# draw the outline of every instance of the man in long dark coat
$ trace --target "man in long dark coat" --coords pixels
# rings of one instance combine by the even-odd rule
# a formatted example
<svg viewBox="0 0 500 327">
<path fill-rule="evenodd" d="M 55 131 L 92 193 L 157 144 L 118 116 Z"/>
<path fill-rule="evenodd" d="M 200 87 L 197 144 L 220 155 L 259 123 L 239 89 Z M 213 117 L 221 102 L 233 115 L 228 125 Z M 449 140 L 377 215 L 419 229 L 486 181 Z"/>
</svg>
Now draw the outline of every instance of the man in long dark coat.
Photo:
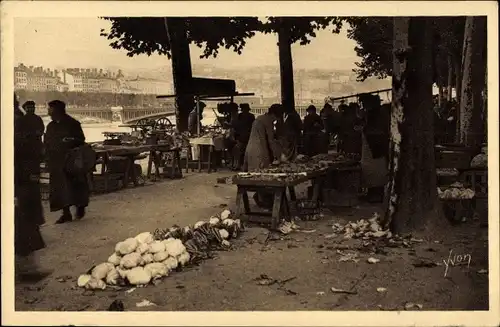
<svg viewBox="0 0 500 327">
<path fill-rule="evenodd" d="M 15 273 L 17 278 L 21 281 L 37 282 L 47 276 L 50 272 L 43 272 L 38 269 L 34 254 L 35 251 L 45 248 L 45 243 L 40 232 L 40 225 L 44 223 L 43 211 L 41 201 L 39 180 L 40 168 L 40 154 L 41 148 L 39 143 L 33 142 L 32 131 L 26 128 L 22 121 L 25 116 L 19 108 L 19 104 L 16 97 L 14 103 L 14 182 L 15 204 L 14 214 L 15 216 Z"/>
<path fill-rule="evenodd" d="M 282 129 L 278 131 L 279 138 L 282 146 L 283 153 L 289 162 L 295 159 L 298 153 L 298 147 L 300 143 L 302 134 L 302 121 L 297 111 L 293 109 L 284 108 L 284 114 L 282 120 L 279 125 Z"/>
<path fill-rule="evenodd" d="M 306 110 L 307 114 L 304 120 L 303 124 L 304 148 L 304 154 L 310 156 L 314 156 L 325 151 L 323 144 L 326 136 L 323 130 L 323 122 L 321 118 L 317 113 L 315 105 L 311 105 Z M 326 146 L 326 152 L 328 152 L 328 148 Z"/>
<path fill-rule="evenodd" d="M 237 170 L 241 169 L 241 167 L 244 161 L 244 157 L 247 145 L 249 141 L 251 131 L 253 123 L 255 120 L 255 115 L 250 112 L 250 106 L 247 104 L 240 104 L 241 113 L 239 113 L 235 128 L 235 138 L 237 143 L 234 149 L 233 156 L 235 159 L 235 164 L 233 168 Z"/>
<path fill-rule="evenodd" d="M 89 203 L 89 188 L 86 174 L 80 174 L 68 173 L 66 169 L 67 157 L 70 150 L 82 145 L 85 143 L 85 137 L 83 131 L 79 122 L 67 114 L 65 108 L 65 103 L 58 100 L 54 100 L 49 103 L 49 114 L 52 120 L 48 125 L 44 141 L 45 141 L 48 168 L 50 175 L 50 207 L 51 211 L 57 211 L 62 210 L 63 214 L 56 223 L 64 223 L 72 220 L 72 215 L 70 209 L 71 206 L 76 206 L 76 219 L 84 218 L 85 210 Z"/>
<path fill-rule="evenodd" d="M 257 171 L 269 167 L 275 161 L 280 160 L 284 160 L 280 144 L 276 138 L 274 128 L 275 123 L 282 114 L 281 104 L 273 104 L 269 109 L 267 113 L 256 118 L 252 126 L 248 144 L 246 149 L 245 158 L 244 170 L 249 171 Z M 254 200 L 259 207 L 268 208 L 272 208 L 273 202 L 272 194 L 265 192 L 259 192 L 254 195 Z"/>
</svg>

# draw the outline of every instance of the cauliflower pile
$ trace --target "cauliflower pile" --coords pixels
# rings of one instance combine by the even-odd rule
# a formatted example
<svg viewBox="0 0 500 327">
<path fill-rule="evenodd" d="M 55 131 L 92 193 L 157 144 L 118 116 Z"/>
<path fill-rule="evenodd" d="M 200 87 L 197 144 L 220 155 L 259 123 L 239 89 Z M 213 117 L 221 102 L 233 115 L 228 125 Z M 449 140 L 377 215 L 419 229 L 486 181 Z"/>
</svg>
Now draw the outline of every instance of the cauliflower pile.
<svg viewBox="0 0 500 327">
<path fill-rule="evenodd" d="M 105 289 L 107 285 L 145 285 L 157 279 L 168 276 L 171 271 L 187 265 L 197 258 L 203 257 L 203 253 L 217 246 L 228 249 L 231 245 L 227 239 L 238 237 L 243 228 L 240 219 L 231 219 L 232 213 L 228 210 L 224 210 L 221 214 L 210 218 L 208 222 L 202 221 L 196 223 L 193 227 L 189 226 L 182 228 L 175 226 L 167 230 L 156 230 L 155 233 L 145 232 L 116 244 L 114 251 L 105 262 L 94 267 L 86 274 L 81 275 L 78 279 L 77 286 L 89 289 Z"/>
<path fill-rule="evenodd" d="M 392 237 L 392 233 L 388 230 L 384 230 L 380 224 L 380 216 L 376 213 L 374 213 L 373 217 L 367 220 L 366 219 L 362 219 L 356 222 L 347 223 L 344 227 L 336 222 L 332 227 L 335 233 L 344 233 L 344 239 L 359 238 L 366 240 L 372 238 L 379 238 L 383 237 L 390 238 Z"/>
<path fill-rule="evenodd" d="M 460 199 L 470 199 L 474 198 L 475 194 L 475 193 L 472 189 L 466 188 L 461 183 L 457 182 L 453 183 L 450 187 L 443 191 L 439 188 L 437 189 L 438 191 L 438 195 L 440 199 L 450 200 L 453 199 L 453 200 Z"/>
</svg>

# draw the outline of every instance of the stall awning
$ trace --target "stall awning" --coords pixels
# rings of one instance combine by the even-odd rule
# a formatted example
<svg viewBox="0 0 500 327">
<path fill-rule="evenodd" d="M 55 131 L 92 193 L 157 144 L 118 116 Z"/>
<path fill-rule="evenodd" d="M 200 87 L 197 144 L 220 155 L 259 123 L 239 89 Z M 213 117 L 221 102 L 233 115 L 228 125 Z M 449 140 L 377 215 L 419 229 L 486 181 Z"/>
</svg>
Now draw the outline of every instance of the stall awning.
<svg viewBox="0 0 500 327">
<path fill-rule="evenodd" d="M 189 95 L 198 97 L 201 100 L 212 100 L 217 101 L 224 100 L 223 98 L 239 96 L 251 96 L 255 93 L 240 93 L 236 91 L 236 84 L 234 80 L 226 79 L 205 78 L 197 77 L 193 77 L 190 86 L 190 92 L 183 95 Z M 175 94 L 173 95 L 160 95 L 156 98 L 172 98 L 177 96 L 181 94 Z"/>
</svg>

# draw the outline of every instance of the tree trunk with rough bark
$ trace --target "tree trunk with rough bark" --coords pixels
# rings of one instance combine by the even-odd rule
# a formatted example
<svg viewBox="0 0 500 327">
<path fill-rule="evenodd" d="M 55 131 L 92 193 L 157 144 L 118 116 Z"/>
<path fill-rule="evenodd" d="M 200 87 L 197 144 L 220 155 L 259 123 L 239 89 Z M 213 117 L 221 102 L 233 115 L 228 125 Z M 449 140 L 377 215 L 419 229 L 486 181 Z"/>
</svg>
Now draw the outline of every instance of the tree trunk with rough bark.
<svg viewBox="0 0 500 327">
<path fill-rule="evenodd" d="M 460 105 L 459 134 L 459 142 L 467 146 L 475 147 L 479 147 L 482 142 L 483 131 L 482 116 L 484 101 L 482 94 L 485 86 L 486 62 L 486 49 L 485 45 L 486 33 L 486 19 L 483 17 L 467 17 L 466 21 L 464 37 L 464 47 L 463 68 L 462 89 Z"/>
<path fill-rule="evenodd" d="M 280 67 L 281 95 L 281 99 L 283 107 L 287 110 L 295 110 L 294 91 L 293 66 L 291 46 L 289 34 L 289 30 L 286 23 L 286 18 L 282 18 L 281 25 L 278 34 L 279 57 Z"/>
<path fill-rule="evenodd" d="M 191 94 L 190 86 L 192 79 L 192 69 L 191 65 L 189 44 L 184 18 L 166 18 L 165 23 L 169 40 L 171 47 L 172 70 L 175 94 L 177 95 L 175 103 L 176 111 L 176 127 L 179 132 L 187 131 L 188 126 L 188 116 L 194 105 L 193 95 Z"/>
<path fill-rule="evenodd" d="M 392 82 L 393 88 L 391 119 L 391 134 L 389 168 L 389 181 L 386 187 L 386 211 L 383 224 L 394 232 L 399 233 L 406 233 L 421 227 L 425 227 L 430 219 L 436 219 L 438 210 L 434 150 L 434 139 L 432 101 L 432 68 L 431 39 L 430 35 L 432 22 L 429 18 L 418 18 L 396 17 L 394 21 L 394 61 Z"/>
</svg>

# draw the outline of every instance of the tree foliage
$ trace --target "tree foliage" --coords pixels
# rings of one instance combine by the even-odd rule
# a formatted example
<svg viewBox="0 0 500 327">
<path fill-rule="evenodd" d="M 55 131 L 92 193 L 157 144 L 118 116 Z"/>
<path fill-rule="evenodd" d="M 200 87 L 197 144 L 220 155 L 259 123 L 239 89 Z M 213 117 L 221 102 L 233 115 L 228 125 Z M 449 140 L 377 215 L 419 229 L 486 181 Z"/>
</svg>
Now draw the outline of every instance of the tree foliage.
<svg viewBox="0 0 500 327">
<path fill-rule="evenodd" d="M 253 36 L 261 24 L 257 17 L 185 17 L 189 42 L 203 49 L 200 58 L 217 57 L 219 47 L 230 49 L 240 54 L 246 43 L 246 39 Z M 101 30 L 101 35 L 107 38 L 110 42 L 110 46 L 115 49 L 124 49 L 130 57 L 141 54 L 151 55 L 155 53 L 162 55 L 167 55 L 170 59 L 170 46 L 165 25 L 165 19 L 161 17 L 103 17 L 112 23 L 109 31 Z"/>
<path fill-rule="evenodd" d="M 342 26 L 342 19 L 335 17 L 287 17 L 283 20 L 278 17 L 266 17 L 267 21 L 263 22 L 256 17 L 185 17 L 189 42 L 203 49 L 201 58 L 217 57 L 220 48 L 230 49 L 237 53 L 241 54 L 247 40 L 252 37 L 258 32 L 269 33 L 277 33 L 283 23 L 291 31 L 290 35 L 292 44 L 299 41 L 302 46 L 308 44 L 316 35 L 315 31 L 332 27 L 332 33 L 339 33 Z M 112 48 L 126 50 L 128 57 L 143 54 L 151 55 L 155 53 L 162 55 L 167 55 L 170 59 L 170 47 L 165 26 L 165 21 L 163 17 L 102 17 L 112 23 L 109 31 L 101 30 L 101 35 L 108 39 Z"/>
<path fill-rule="evenodd" d="M 316 37 L 316 30 L 323 30 L 330 26 L 332 33 L 338 34 L 342 27 L 343 19 L 338 17 L 266 17 L 267 21 L 261 23 L 259 30 L 264 33 L 278 33 L 281 28 L 286 28 L 289 32 L 290 44 L 293 44 L 297 42 L 301 45 L 306 45 L 310 43 L 312 38 Z"/>
<path fill-rule="evenodd" d="M 359 81 L 363 81 L 369 77 L 385 78 L 392 75 L 392 61 L 393 17 L 350 17 L 346 19 L 350 26 L 347 31 L 348 37 L 357 43 L 355 50 L 361 61 L 356 63 L 358 68 L 354 70 L 357 73 Z M 461 61 L 461 53 L 463 45 L 463 40 L 465 21 L 465 17 L 446 17 L 433 17 L 432 36 L 433 43 L 434 73 L 434 81 L 442 80 L 446 76 L 448 69 L 447 56 L 450 55 L 456 60 Z"/>
</svg>

